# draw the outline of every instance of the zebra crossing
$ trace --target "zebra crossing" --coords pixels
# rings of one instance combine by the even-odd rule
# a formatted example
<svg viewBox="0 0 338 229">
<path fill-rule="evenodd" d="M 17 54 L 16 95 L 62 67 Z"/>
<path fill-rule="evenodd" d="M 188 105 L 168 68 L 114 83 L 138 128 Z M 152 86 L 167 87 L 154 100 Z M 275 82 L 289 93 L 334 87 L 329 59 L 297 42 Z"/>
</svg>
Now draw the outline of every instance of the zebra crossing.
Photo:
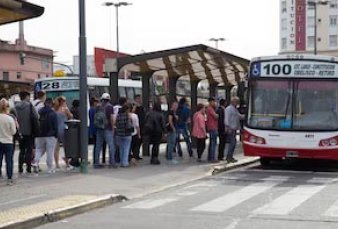
<svg viewBox="0 0 338 229">
<path fill-rule="evenodd" d="M 186 212 L 192 214 L 196 213 L 201 214 L 205 213 L 212 214 L 226 214 L 232 212 L 233 209 L 245 209 L 249 211 L 247 215 L 254 216 L 287 216 L 292 215 L 296 212 L 300 214 L 305 214 L 308 208 L 319 209 L 323 211 L 316 215 L 323 217 L 332 217 L 338 219 L 338 193 L 332 193 L 328 196 L 328 188 L 332 190 L 338 180 L 338 177 L 333 176 L 325 177 L 307 177 L 303 180 L 295 182 L 294 176 L 288 175 L 279 176 L 267 175 L 254 180 L 250 174 L 244 175 L 239 173 L 240 180 L 236 180 L 234 176 L 222 177 L 224 179 L 202 181 L 192 185 L 187 186 L 173 192 L 160 193 L 145 200 L 125 204 L 121 209 L 142 209 L 150 211 L 155 211 L 159 210 L 164 211 L 167 209 Z M 325 196 L 323 204 L 324 207 L 318 208 L 317 203 L 320 196 Z M 183 204 L 186 202 L 190 204 Z M 312 200 L 317 199 L 317 201 Z"/>
</svg>

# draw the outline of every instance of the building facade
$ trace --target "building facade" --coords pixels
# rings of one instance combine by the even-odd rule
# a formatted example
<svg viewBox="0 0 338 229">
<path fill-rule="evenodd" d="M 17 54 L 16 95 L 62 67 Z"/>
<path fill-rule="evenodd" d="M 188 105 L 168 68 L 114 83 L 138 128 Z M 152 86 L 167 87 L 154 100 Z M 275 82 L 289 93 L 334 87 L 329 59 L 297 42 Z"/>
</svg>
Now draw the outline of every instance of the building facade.
<svg viewBox="0 0 338 229">
<path fill-rule="evenodd" d="M 14 44 L 6 41 L 0 41 L 0 80 L 5 81 L 9 81 L 31 83 L 36 79 L 52 76 L 53 66 L 53 50 L 27 45 L 27 44 L 24 38 L 23 31 L 23 24 L 24 23 L 20 22 L 20 28 L 19 37 Z"/>
<path fill-rule="evenodd" d="M 317 42 L 317 54 L 322 55 L 338 56 L 338 13 L 337 0 L 321 1 L 313 0 L 314 4 L 308 3 L 312 1 L 302 0 L 280 0 L 280 54 L 299 53 L 313 53 L 315 48 L 315 42 Z M 318 32 L 315 39 L 315 29 Z M 315 11 L 317 12 L 315 18 Z"/>
</svg>

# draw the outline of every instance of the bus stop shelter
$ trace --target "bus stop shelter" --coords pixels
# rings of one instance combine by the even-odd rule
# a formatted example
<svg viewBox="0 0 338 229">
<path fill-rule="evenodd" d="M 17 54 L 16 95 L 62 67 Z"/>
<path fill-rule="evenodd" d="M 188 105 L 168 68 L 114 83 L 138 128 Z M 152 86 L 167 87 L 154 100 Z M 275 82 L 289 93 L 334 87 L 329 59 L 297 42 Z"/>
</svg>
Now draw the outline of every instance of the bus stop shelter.
<svg viewBox="0 0 338 229">
<path fill-rule="evenodd" d="M 0 0 L 0 25 L 24 20 L 40 16 L 44 13 L 44 8 L 24 1 L 18 0 Z"/>
<path fill-rule="evenodd" d="M 226 89 L 227 100 L 230 100 L 230 91 L 232 87 L 245 81 L 249 66 L 249 60 L 245 59 L 223 51 L 209 47 L 202 44 L 167 50 L 140 54 L 138 55 L 122 57 L 118 59 L 117 68 L 117 72 L 110 72 L 111 88 L 112 97 L 113 101 L 117 101 L 118 97 L 118 74 L 122 75 L 126 70 L 130 72 L 136 73 L 141 76 L 142 84 L 142 88 L 143 104 L 146 109 L 149 107 L 150 87 L 150 80 L 154 75 L 158 76 L 167 77 L 169 84 L 169 104 L 176 99 L 176 84 L 178 79 L 190 80 L 191 89 L 191 105 L 192 111 L 195 111 L 197 106 L 197 96 L 198 84 L 203 80 L 207 80 L 209 84 L 210 92 L 209 96 L 216 96 L 216 87 L 221 86 Z"/>
</svg>

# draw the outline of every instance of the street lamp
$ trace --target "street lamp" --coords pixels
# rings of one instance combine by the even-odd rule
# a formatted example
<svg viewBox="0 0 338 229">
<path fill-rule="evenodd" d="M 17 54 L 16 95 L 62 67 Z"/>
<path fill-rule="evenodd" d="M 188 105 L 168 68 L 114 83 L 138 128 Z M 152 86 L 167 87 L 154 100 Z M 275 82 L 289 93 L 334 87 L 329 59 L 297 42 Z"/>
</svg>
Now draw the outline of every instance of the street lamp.
<svg viewBox="0 0 338 229">
<path fill-rule="evenodd" d="M 310 6 L 313 6 L 314 12 L 314 55 L 317 55 L 317 5 L 326 5 L 331 1 L 325 0 L 323 1 L 309 1 L 306 3 Z"/>
<path fill-rule="evenodd" d="M 119 7 L 124 6 L 132 5 L 132 3 L 124 2 L 116 2 L 118 3 L 110 2 L 106 2 L 102 4 L 105 6 L 111 7 L 109 6 L 114 6 L 116 10 L 116 45 L 117 59 L 119 56 L 119 30 L 118 15 L 118 11 Z"/>
<path fill-rule="evenodd" d="M 215 48 L 218 49 L 218 42 L 220 41 L 224 41 L 227 39 L 223 38 L 210 38 L 209 41 L 214 41 L 215 43 Z"/>
</svg>

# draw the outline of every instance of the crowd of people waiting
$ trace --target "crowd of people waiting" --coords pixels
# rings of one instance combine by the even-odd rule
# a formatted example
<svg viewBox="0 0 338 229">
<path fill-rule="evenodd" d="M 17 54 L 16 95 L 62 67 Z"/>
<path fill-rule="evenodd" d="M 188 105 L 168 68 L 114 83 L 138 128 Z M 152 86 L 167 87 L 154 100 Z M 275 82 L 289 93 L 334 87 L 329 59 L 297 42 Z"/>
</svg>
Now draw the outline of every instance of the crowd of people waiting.
<svg viewBox="0 0 338 229">
<path fill-rule="evenodd" d="M 177 152 L 177 158 L 183 158 L 183 153 L 180 140 L 182 135 L 187 147 L 187 151 L 190 158 L 194 158 L 192 147 L 192 139 L 196 139 L 197 151 L 197 161 L 202 162 L 202 156 L 206 146 L 206 140 L 209 136 L 209 143 L 207 161 L 213 163 L 223 159 L 230 163 L 237 161 L 233 156 L 236 145 L 236 133 L 240 128 L 240 119 L 245 118 L 236 110 L 240 99 L 236 97 L 232 98 L 231 103 L 227 106 L 226 101 L 222 98 L 217 105 L 215 98 L 209 98 L 209 105 L 199 104 L 193 117 L 185 97 L 171 104 L 168 112 L 162 112 L 160 103 L 154 103 L 147 113 L 142 104 L 142 99 L 140 95 L 135 96 L 133 103 L 129 103 L 127 98 L 121 97 L 115 106 L 110 103 L 111 99 L 109 93 L 105 93 L 98 99 L 94 97 L 90 99 L 89 119 L 89 136 L 93 145 L 93 168 L 103 168 L 106 163 L 110 168 L 125 167 L 136 165 L 138 160 L 142 160 L 140 153 L 141 144 L 146 142 L 152 146 L 150 163 L 156 165 L 160 164 L 159 155 L 159 146 L 165 136 L 167 141 L 166 158 L 170 163 L 178 163 L 173 154 Z M 41 171 L 39 164 L 41 157 L 45 154 L 49 174 L 61 170 L 60 161 L 60 146 L 64 141 L 66 125 L 66 121 L 72 119 L 79 119 L 79 101 L 74 99 L 71 110 L 68 108 L 65 97 L 61 96 L 53 99 L 47 98 L 45 92 L 39 90 L 34 101 L 30 103 L 30 94 L 26 92 L 19 92 L 20 101 L 10 108 L 8 99 L 4 97 L 0 98 L 0 177 L 2 177 L 1 171 L 3 158 L 5 156 L 8 185 L 13 185 L 13 158 L 16 140 L 19 144 L 18 170 L 19 174 L 26 173 L 37 173 Z M 80 163 L 74 163 L 80 158 L 69 158 L 63 157 L 67 170 L 71 170 Z M 106 145 L 108 146 L 109 162 L 105 162 L 105 155 Z M 225 158 L 224 154 L 226 143 L 229 143 Z M 216 156 L 217 144 L 219 137 L 218 156 Z"/>
</svg>

